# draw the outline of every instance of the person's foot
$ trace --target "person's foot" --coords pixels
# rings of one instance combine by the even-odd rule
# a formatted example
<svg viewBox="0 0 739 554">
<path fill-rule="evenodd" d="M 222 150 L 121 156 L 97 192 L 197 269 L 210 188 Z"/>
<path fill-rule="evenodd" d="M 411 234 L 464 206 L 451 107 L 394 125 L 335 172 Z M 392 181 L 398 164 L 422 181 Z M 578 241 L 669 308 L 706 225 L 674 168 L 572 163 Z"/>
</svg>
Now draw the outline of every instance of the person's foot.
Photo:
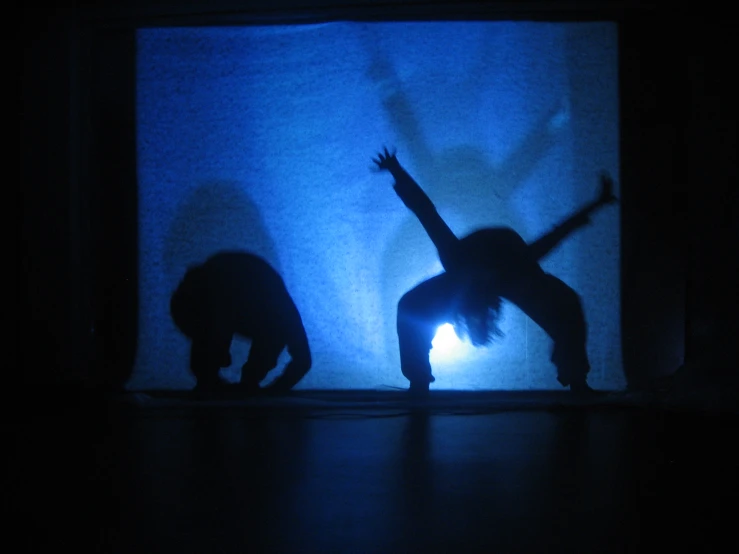
<svg viewBox="0 0 739 554">
<path fill-rule="evenodd" d="M 229 385 L 230 384 L 219 376 L 207 379 L 199 379 L 195 386 L 191 391 L 191 397 L 195 399 L 207 399 L 216 397 L 221 393 L 226 390 Z"/>
<path fill-rule="evenodd" d="M 429 382 L 423 382 L 415 381 L 410 383 L 408 391 L 409 396 L 413 398 L 427 398 L 429 395 Z"/>
<path fill-rule="evenodd" d="M 581 395 L 585 395 L 592 396 L 606 394 L 604 391 L 598 391 L 590 387 L 584 380 L 580 382 L 574 382 L 570 384 L 570 390 L 574 393 Z"/>
<path fill-rule="evenodd" d="M 237 389 L 240 394 L 244 396 L 256 396 L 264 392 L 260 386 L 258 382 L 239 382 L 237 385 Z"/>
</svg>

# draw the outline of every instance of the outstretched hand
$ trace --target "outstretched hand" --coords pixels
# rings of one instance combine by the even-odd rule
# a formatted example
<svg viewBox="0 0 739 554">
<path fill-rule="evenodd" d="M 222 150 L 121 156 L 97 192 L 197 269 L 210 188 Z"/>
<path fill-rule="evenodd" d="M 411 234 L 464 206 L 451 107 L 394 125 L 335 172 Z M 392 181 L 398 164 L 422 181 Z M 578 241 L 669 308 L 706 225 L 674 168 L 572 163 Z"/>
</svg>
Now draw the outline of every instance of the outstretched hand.
<svg viewBox="0 0 739 554">
<path fill-rule="evenodd" d="M 619 201 L 613 193 L 613 187 L 614 183 L 612 177 L 606 172 L 602 172 L 600 176 L 601 190 L 600 194 L 598 198 L 598 203 L 601 205 L 607 205 Z"/>
<path fill-rule="evenodd" d="M 372 161 L 376 164 L 378 172 L 380 170 L 392 171 L 395 169 L 400 168 L 400 164 L 397 159 L 396 155 L 396 151 L 394 148 L 392 153 L 389 152 L 387 148 L 383 148 L 384 152 L 379 153 L 376 158 L 372 158 Z"/>
</svg>

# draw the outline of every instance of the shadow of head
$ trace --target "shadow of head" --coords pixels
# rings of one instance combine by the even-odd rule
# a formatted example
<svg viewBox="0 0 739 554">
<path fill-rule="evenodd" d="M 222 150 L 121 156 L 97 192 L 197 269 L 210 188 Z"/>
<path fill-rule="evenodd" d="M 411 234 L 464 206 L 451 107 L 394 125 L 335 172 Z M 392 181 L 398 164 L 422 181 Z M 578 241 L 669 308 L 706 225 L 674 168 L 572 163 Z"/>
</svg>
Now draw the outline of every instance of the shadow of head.
<svg viewBox="0 0 739 554">
<path fill-rule="evenodd" d="M 267 230 L 260 211 L 246 192 L 246 185 L 229 181 L 215 181 L 202 184 L 182 201 L 166 235 L 163 254 L 164 267 L 168 275 L 175 276 L 193 263 L 200 263 L 215 252 L 230 250 L 247 250 L 261 253 L 266 258 L 273 262 L 277 259 L 274 243 Z"/>
</svg>

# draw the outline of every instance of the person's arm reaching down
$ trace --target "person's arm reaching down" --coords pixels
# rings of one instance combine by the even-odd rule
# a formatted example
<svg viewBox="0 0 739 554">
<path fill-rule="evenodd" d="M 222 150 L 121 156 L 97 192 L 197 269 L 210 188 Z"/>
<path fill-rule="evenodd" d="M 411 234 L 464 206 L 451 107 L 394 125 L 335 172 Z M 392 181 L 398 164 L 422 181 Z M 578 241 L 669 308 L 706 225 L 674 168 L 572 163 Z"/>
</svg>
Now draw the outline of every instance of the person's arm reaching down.
<svg viewBox="0 0 739 554">
<path fill-rule="evenodd" d="M 282 320 L 284 327 L 283 332 L 286 337 L 286 348 L 291 358 L 285 367 L 282 374 L 266 387 L 266 392 L 274 394 L 281 394 L 290 390 L 308 373 L 312 365 L 312 359 L 310 347 L 304 326 L 296 305 L 287 293 L 282 304 Z"/>
<path fill-rule="evenodd" d="M 441 262 L 445 269 L 449 269 L 458 239 L 438 213 L 434 205 L 422 189 L 400 164 L 395 154 L 390 154 L 386 148 L 383 153 L 378 154 L 377 159 L 372 159 L 379 169 L 389 171 L 396 181 L 393 188 L 403 202 L 416 216 L 437 249 Z"/>
</svg>

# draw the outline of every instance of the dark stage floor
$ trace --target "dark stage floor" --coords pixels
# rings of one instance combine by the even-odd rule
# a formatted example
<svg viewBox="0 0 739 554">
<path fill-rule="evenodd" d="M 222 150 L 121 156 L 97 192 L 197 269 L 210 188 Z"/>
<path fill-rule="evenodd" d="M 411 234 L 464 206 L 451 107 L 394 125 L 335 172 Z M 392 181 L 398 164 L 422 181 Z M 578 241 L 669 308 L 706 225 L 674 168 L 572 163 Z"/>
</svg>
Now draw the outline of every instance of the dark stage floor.
<svg viewBox="0 0 739 554">
<path fill-rule="evenodd" d="M 23 524 L 13 525 L 30 551 L 53 552 L 68 547 L 76 552 L 189 553 L 272 552 L 276 553 L 571 552 L 593 553 L 690 551 L 734 551 L 737 544 L 735 529 L 739 465 L 735 451 L 739 428 L 736 415 L 663 405 L 652 396 L 614 394 L 594 401 L 572 400 L 567 393 L 458 393 L 435 391 L 428 402 L 409 402 L 395 391 L 335 392 L 306 391 L 284 399 L 189 401 L 183 394 L 165 393 L 129 395 L 105 402 L 74 395 L 16 409 L 3 427 L 11 463 L 5 480 L 6 513 L 25 515 Z"/>
</svg>

